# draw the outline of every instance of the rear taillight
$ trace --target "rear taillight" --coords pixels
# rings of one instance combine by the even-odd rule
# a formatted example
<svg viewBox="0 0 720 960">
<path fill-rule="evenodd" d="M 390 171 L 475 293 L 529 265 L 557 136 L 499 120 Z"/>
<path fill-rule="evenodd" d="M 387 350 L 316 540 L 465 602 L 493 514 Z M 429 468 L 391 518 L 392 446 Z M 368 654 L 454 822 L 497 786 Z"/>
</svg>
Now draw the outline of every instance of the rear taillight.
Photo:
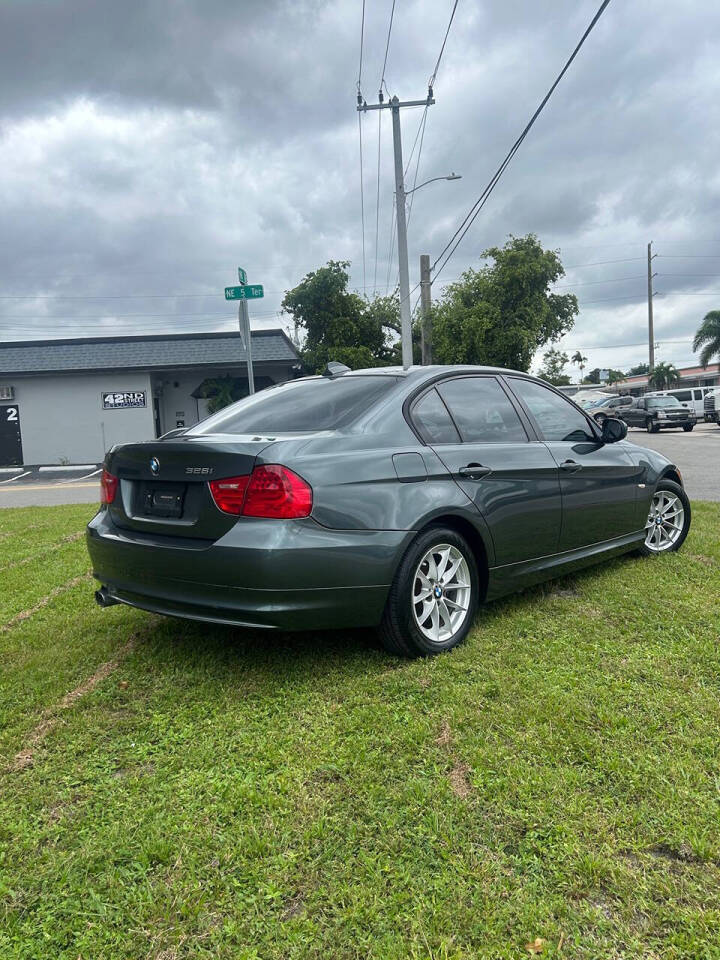
<svg viewBox="0 0 720 960">
<path fill-rule="evenodd" d="M 264 518 L 285 519 L 303 518 L 309 516 L 312 510 L 312 490 L 308 483 L 288 468 L 277 464 L 256 466 L 251 475 L 212 481 L 209 485 L 214 500 L 219 509 L 230 514 Z"/>
<path fill-rule="evenodd" d="M 250 475 L 214 480 L 209 485 L 214 500 L 218 508 L 222 511 L 230 514 L 239 515 L 243 514 L 243 507 Z"/>
<path fill-rule="evenodd" d="M 113 503 L 117 492 L 118 484 L 118 478 L 111 474 L 105 469 L 103 469 L 100 482 L 100 489 L 101 493 L 100 500 L 101 504 L 109 504 Z"/>
</svg>

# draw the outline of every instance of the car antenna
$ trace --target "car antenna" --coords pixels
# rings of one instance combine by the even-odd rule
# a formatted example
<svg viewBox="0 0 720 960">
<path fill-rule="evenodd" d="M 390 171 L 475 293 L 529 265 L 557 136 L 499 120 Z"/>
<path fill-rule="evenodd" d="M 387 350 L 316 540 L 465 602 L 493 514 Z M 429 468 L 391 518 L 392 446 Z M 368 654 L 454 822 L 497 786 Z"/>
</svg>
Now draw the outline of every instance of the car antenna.
<svg viewBox="0 0 720 960">
<path fill-rule="evenodd" d="M 333 361 L 328 361 L 322 375 L 324 377 L 332 378 L 343 375 L 350 372 L 350 368 L 347 366 L 341 363 Z"/>
</svg>

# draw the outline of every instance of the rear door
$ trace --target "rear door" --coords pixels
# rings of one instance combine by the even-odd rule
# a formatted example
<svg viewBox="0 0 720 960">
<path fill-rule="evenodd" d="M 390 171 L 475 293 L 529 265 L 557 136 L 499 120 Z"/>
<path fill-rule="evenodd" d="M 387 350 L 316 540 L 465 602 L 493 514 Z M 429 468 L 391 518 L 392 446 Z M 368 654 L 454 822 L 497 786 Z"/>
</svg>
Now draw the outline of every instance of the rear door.
<svg viewBox="0 0 720 960">
<path fill-rule="evenodd" d="M 558 549 L 561 509 L 558 466 L 544 444 L 531 437 L 522 413 L 518 413 L 509 395 L 496 377 L 473 375 L 453 377 L 440 381 L 417 400 L 410 411 L 413 421 L 459 485 L 484 517 L 491 531 L 498 565 L 515 563 L 555 553 Z"/>
<path fill-rule="evenodd" d="M 562 395 L 537 382 L 518 377 L 507 377 L 508 382 L 559 467 L 563 514 L 560 551 L 568 551 L 629 534 L 637 529 L 637 500 L 640 471 L 621 443 L 604 444 L 598 440 L 597 433 L 584 413 Z"/>
</svg>

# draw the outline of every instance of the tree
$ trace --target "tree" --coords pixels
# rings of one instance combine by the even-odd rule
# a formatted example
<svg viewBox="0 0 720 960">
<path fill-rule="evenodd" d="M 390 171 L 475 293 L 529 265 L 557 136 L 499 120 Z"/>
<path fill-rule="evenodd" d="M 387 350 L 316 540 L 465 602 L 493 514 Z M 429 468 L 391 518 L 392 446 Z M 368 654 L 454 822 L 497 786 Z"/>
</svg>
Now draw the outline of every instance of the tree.
<svg viewBox="0 0 720 960">
<path fill-rule="evenodd" d="M 610 368 L 607 371 L 607 378 L 604 378 L 602 382 L 613 383 L 625 379 L 625 374 L 621 371 Z M 601 382 L 600 376 L 601 368 L 593 368 L 583 382 L 586 383 L 600 384 Z"/>
<path fill-rule="evenodd" d="M 557 252 L 543 249 L 536 236 L 532 234 L 522 238 L 511 237 L 503 248 L 493 247 L 485 250 L 481 256 L 493 259 L 492 265 L 467 270 L 458 281 L 448 286 L 433 312 L 433 352 L 437 363 L 480 363 L 501 366 L 527 371 L 538 348 L 557 340 L 573 326 L 578 310 L 577 298 L 572 294 L 557 294 L 550 292 L 550 286 L 565 274 Z"/>
<path fill-rule="evenodd" d="M 573 355 L 571 359 L 571 362 L 579 367 L 580 373 L 580 378 L 582 382 L 584 368 L 588 358 L 582 355 L 581 351 L 577 350 Z"/>
<path fill-rule="evenodd" d="M 673 364 L 661 362 L 655 365 L 654 369 L 649 378 L 649 384 L 656 389 L 660 390 L 669 388 L 680 380 L 679 373 Z"/>
<path fill-rule="evenodd" d="M 537 375 L 549 383 L 556 386 L 564 386 L 570 384 L 570 377 L 563 372 L 568 362 L 568 354 L 552 348 L 543 354 L 544 362 Z"/>
<path fill-rule="evenodd" d="M 700 351 L 700 362 L 705 369 L 715 356 L 720 363 L 720 311 L 715 310 L 707 313 L 695 336 L 693 343 L 693 351 Z"/>
<path fill-rule="evenodd" d="M 312 372 L 321 373 L 329 360 L 341 361 L 353 369 L 386 365 L 393 362 L 395 354 L 393 342 L 400 330 L 399 303 L 396 296 L 379 298 L 369 301 L 347 290 L 349 281 L 347 261 L 329 261 L 326 266 L 308 274 L 296 287 L 286 293 L 281 305 L 283 310 L 291 315 L 296 325 L 304 329 L 305 337 L 301 355 L 304 365 Z"/>
<path fill-rule="evenodd" d="M 626 377 L 630 377 L 635 376 L 644 375 L 649 373 L 649 365 L 646 363 L 642 363 L 633 367 L 626 372 Z"/>
</svg>

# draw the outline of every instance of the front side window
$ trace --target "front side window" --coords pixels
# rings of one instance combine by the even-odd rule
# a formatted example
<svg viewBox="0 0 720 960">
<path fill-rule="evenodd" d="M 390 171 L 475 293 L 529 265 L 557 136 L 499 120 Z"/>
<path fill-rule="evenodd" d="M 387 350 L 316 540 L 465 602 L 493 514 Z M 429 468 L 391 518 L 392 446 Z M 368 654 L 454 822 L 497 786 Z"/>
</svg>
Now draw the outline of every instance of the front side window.
<svg viewBox="0 0 720 960">
<path fill-rule="evenodd" d="M 517 413 L 500 384 L 495 378 L 474 376 L 454 378 L 440 383 L 437 388 L 449 410 L 460 432 L 463 441 L 472 443 L 527 442 L 527 436 Z"/>
<path fill-rule="evenodd" d="M 337 429 L 355 420 L 372 405 L 397 385 L 399 378 L 385 375 L 348 375 L 336 378 L 322 377 L 292 381 L 249 396 L 221 410 L 187 431 L 187 436 L 213 434 L 255 434 L 270 435 L 277 433 L 313 432 Z"/>
<path fill-rule="evenodd" d="M 587 420 L 580 410 L 562 397 L 540 384 L 527 380 L 513 377 L 508 378 L 515 392 L 526 405 L 538 425 L 542 439 L 549 441 L 579 442 L 597 440 Z"/>
</svg>

